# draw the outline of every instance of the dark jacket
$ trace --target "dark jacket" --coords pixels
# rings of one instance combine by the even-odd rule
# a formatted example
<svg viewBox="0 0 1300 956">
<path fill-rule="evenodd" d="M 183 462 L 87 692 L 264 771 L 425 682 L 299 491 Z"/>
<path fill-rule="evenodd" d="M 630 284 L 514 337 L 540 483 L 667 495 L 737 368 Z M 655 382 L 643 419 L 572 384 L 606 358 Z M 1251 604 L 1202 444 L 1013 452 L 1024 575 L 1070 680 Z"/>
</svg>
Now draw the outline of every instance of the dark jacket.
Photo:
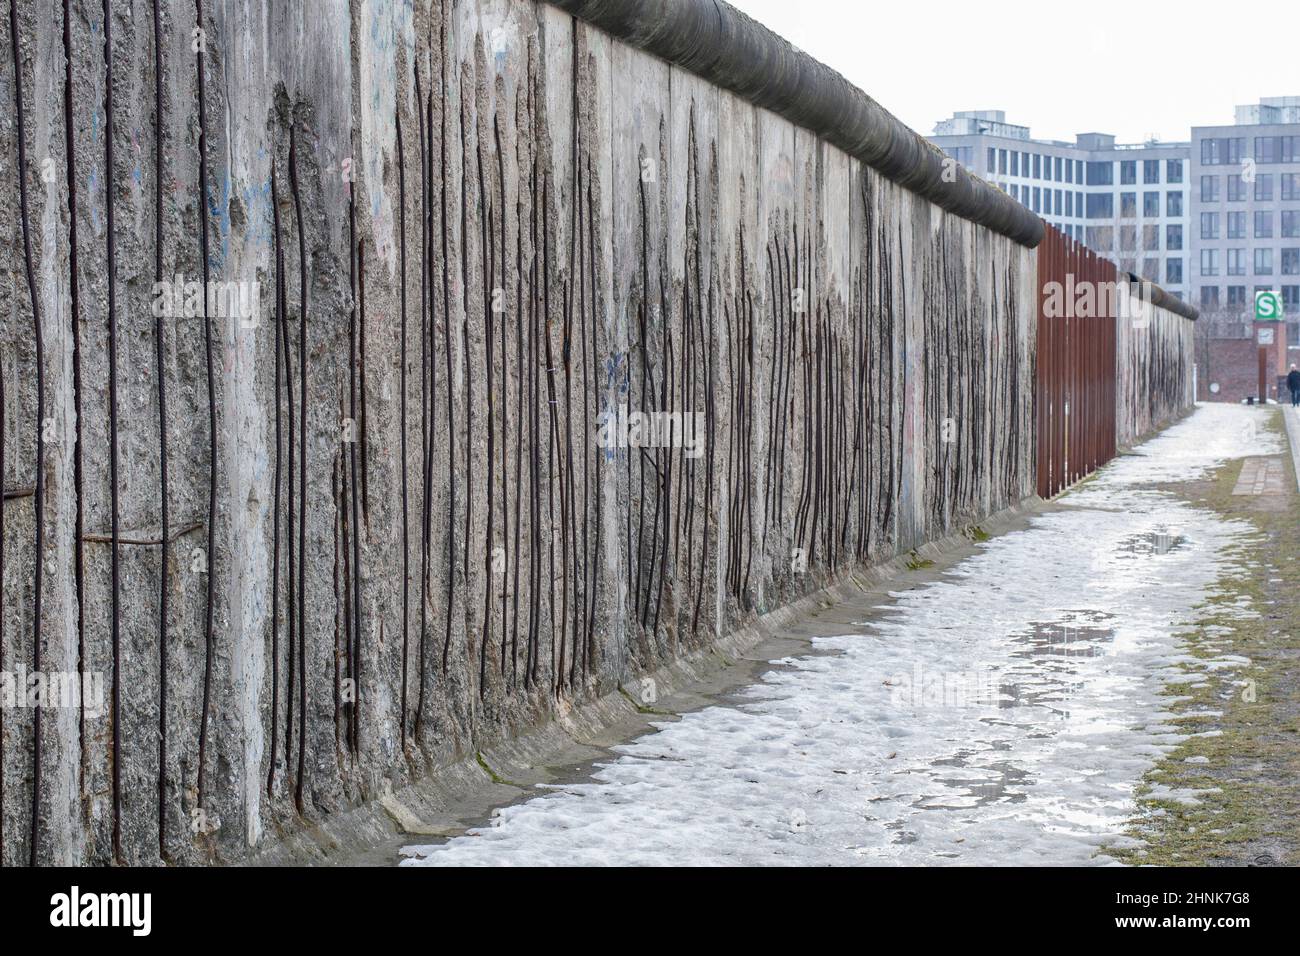
<svg viewBox="0 0 1300 956">
<path fill-rule="evenodd" d="M 1300 390 L 1300 369 L 1292 369 L 1289 373 L 1286 380 L 1287 388 L 1293 391 Z"/>
</svg>

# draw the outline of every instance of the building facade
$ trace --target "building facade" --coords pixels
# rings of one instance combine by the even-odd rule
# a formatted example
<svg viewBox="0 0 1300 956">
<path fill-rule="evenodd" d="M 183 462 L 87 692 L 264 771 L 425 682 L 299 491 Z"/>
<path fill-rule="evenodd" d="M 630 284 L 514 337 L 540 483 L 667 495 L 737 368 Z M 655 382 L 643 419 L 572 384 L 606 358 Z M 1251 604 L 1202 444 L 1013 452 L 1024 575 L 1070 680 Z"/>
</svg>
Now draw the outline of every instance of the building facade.
<svg viewBox="0 0 1300 956">
<path fill-rule="evenodd" d="M 1274 346 L 1287 352 L 1274 358 L 1281 369 L 1300 361 L 1300 96 L 1267 98 L 1236 109 L 1233 124 L 1192 127 L 1188 142 L 1124 145 L 1105 133 L 1080 133 L 1073 143 L 1032 138 L 1028 127 L 1007 123 L 1004 111 L 961 111 L 937 124 L 932 141 L 968 169 L 996 185 L 1057 228 L 1115 262 L 1121 270 L 1149 279 L 1198 306 L 1198 399 L 1237 401 L 1259 396 L 1259 352 L 1254 312 L 1255 294 L 1266 289 L 1280 294 L 1285 316 Z"/>
<path fill-rule="evenodd" d="M 1190 177 L 1192 185 L 1192 299 L 1212 325 L 1224 330 L 1249 324 L 1253 318 L 1255 292 L 1269 290 L 1281 293 L 1289 342 L 1300 343 L 1300 97 L 1263 98 L 1258 104 L 1238 107 L 1233 125 L 1193 127 Z"/>
<path fill-rule="evenodd" d="M 1189 289 L 1190 143 L 1116 144 L 1113 136 L 1101 133 L 1080 133 L 1073 143 L 1031 138 L 1029 128 L 1007 123 L 1003 111 L 962 111 L 937 124 L 932 141 L 969 170 L 995 184 L 1057 228 L 1115 262 L 1124 271 L 1152 281 L 1180 298 L 1187 298 Z"/>
</svg>

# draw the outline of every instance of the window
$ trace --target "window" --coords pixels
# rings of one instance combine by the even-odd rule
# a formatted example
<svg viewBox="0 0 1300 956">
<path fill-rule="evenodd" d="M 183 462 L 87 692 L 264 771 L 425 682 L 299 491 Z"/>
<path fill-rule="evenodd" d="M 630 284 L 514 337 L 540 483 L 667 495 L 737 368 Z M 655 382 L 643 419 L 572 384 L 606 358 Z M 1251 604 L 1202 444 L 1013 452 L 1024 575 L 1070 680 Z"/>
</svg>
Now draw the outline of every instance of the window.
<svg viewBox="0 0 1300 956">
<path fill-rule="evenodd" d="M 1284 238 L 1300 238 L 1300 211 L 1290 211 L 1284 210 L 1281 214 L 1281 236 Z"/>
<path fill-rule="evenodd" d="M 1062 170 L 1062 157 L 1055 157 L 1053 161 L 1054 171 L 1055 175 L 1053 177 L 1055 181 L 1059 182 L 1063 181 Z"/>
<path fill-rule="evenodd" d="M 1143 218 L 1158 218 L 1160 214 L 1160 193 L 1157 191 L 1145 191 L 1143 194 Z"/>
<path fill-rule="evenodd" d="M 1297 307 L 1300 307 L 1300 285 L 1283 285 L 1281 289 L 1284 313 L 1288 315 L 1294 315 Z"/>
<path fill-rule="evenodd" d="M 1206 286 L 1201 288 L 1200 303 L 1202 308 L 1211 307 L 1216 307 L 1219 303 L 1219 291 L 1217 286 Z"/>
<path fill-rule="evenodd" d="M 996 168 L 996 149 L 990 146 L 987 150 L 987 171 L 991 176 Z"/>
<path fill-rule="evenodd" d="M 1219 238 L 1219 214 L 1214 212 L 1204 212 L 1201 214 L 1200 235 L 1201 239 L 1215 239 Z"/>
<path fill-rule="evenodd" d="M 1273 174 L 1258 174 L 1254 186 L 1254 198 L 1258 201 L 1271 201 L 1273 198 Z"/>
<path fill-rule="evenodd" d="M 1076 215 L 1080 217 L 1084 217 L 1084 192 L 1076 192 L 1075 203 Z"/>
<path fill-rule="evenodd" d="M 1218 253 L 1218 249 L 1202 249 L 1200 255 L 1200 270 L 1202 276 L 1215 276 L 1219 274 Z"/>
<path fill-rule="evenodd" d="M 1170 217 L 1181 217 L 1183 214 L 1183 195 L 1182 191 L 1171 191 L 1166 194 L 1166 215 Z"/>
<path fill-rule="evenodd" d="M 1010 154 L 1010 174 L 1013 176 L 1019 176 L 1019 158 L 1020 154 L 1019 151 L 1012 151 Z"/>
<path fill-rule="evenodd" d="M 1040 187 L 1033 187 L 1032 192 L 1032 207 L 1035 212 L 1041 212 L 1041 206 L 1040 202 L 1041 198 L 1041 191 Z"/>
<path fill-rule="evenodd" d="M 1300 275 L 1300 248 L 1282 248 L 1281 253 L 1280 270 L 1282 275 Z"/>
<path fill-rule="evenodd" d="M 1171 224 L 1166 226 L 1166 249 L 1170 251 L 1179 251 L 1183 249 L 1183 226 Z"/>
<path fill-rule="evenodd" d="M 1227 202 L 1244 202 L 1247 197 L 1246 186 L 1240 174 L 1232 174 L 1227 177 Z"/>
<path fill-rule="evenodd" d="M 1093 249 L 1103 253 L 1107 253 L 1112 250 L 1114 243 L 1114 231 L 1112 226 L 1088 226 L 1086 232 L 1086 244 Z"/>
<path fill-rule="evenodd" d="M 1246 269 L 1246 250 L 1239 248 L 1226 249 L 1226 264 L 1225 271 L 1228 276 L 1244 276 L 1247 274 Z"/>
<path fill-rule="evenodd" d="M 1244 142 L 1244 138 L 1236 137 L 1234 138 L 1209 138 L 1202 140 L 1201 159 L 1202 165 L 1237 165 L 1242 161 Z"/>
<path fill-rule="evenodd" d="M 1166 261 L 1165 283 L 1170 284 L 1181 284 L 1183 281 L 1183 260 L 1180 258 L 1169 258 Z"/>
<path fill-rule="evenodd" d="M 1120 250 L 1124 252 L 1130 252 L 1136 250 L 1137 246 L 1137 230 L 1135 226 L 1130 225 L 1120 226 Z M 1128 267 L 1127 271 L 1133 271 L 1132 267 Z"/>
<path fill-rule="evenodd" d="M 1136 192 L 1124 192 L 1120 194 L 1120 218 L 1135 218 L 1137 214 Z"/>
<path fill-rule="evenodd" d="M 1166 182 L 1170 184 L 1183 183 L 1183 167 L 1182 160 L 1178 159 L 1170 159 L 1166 161 Z"/>
<path fill-rule="evenodd" d="M 1257 210 L 1254 214 L 1254 234 L 1256 238 L 1272 238 L 1273 234 L 1273 215 L 1271 211 L 1265 210 Z"/>
<path fill-rule="evenodd" d="M 1219 186 L 1220 177 L 1213 175 L 1201 175 L 1201 202 L 1218 202 L 1220 197 Z"/>
<path fill-rule="evenodd" d="M 1273 260 L 1271 248 L 1256 248 L 1254 251 L 1254 274 L 1257 276 L 1273 274 Z"/>
<path fill-rule="evenodd" d="M 1121 185 L 1131 185 L 1136 184 L 1137 179 L 1136 166 L 1136 161 L 1130 160 L 1120 162 L 1120 181 Z"/>
<path fill-rule="evenodd" d="M 1246 237 L 1245 214 L 1243 211 L 1231 211 L 1226 214 L 1226 237 L 1230 239 L 1241 239 Z"/>
<path fill-rule="evenodd" d="M 1008 168 L 1008 162 L 1007 151 L 1004 149 L 998 149 L 998 172 L 1003 175 L 1007 174 Z"/>
<path fill-rule="evenodd" d="M 1144 184 L 1158 184 L 1160 181 L 1160 164 L 1158 160 L 1143 160 L 1143 180 Z"/>
<path fill-rule="evenodd" d="M 1074 217 L 1074 210 L 1073 201 L 1074 195 L 1073 191 L 1066 191 L 1064 195 L 1065 207 L 1065 215 L 1068 217 Z"/>
<path fill-rule="evenodd" d="M 1160 261 L 1159 257 L 1147 257 L 1143 259 L 1142 278 L 1154 282 L 1160 282 Z"/>
<path fill-rule="evenodd" d="M 1042 157 L 1038 154 L 1033 154 L 1033 178 L 1037 179 L 1041 179 L 1041 161 Z"/>
<path fill-rule="evenodd" d="M 1113 185 L 1113 163 L 1109 161 L 1095 162 L 1089 161 L 1087 165 L 1087 175 L 1086 184 L 1096 186 Z"/>
<path fill-rule="evenodd" d="M 1105 193 L 1103 194 L 1087 194 L 1086 216 L 1090 219 L 1114 219 L 1114 211 L 1113 194 Z"/>
<path fill-rule="evenodd" d="M 1228 306 L 1244 306 L 1246 302 L 1246 287 L 1243 285 L 1227 286 L 1227 297 L 1226 301 Z"/>
<path fill-rule="evenodd" d="M 1143 243 L 1142 247 L 1144 251 L 1158 251 L 1160 248 L 1160 230 L 1158 224 L 1143 224 L 1142 231 Z"/>
<path fill-rule="evenodd" d="M 1063 215 L 1063 191 L 1057 188 L 1054 192 L 1054 206 L 1056 215 Z"/>
<path fill-rule="evenodd" d="M 1259 164 L 1273 164 L 1279 162 L 1281 151 L 1281 137 L 1275 136 L 1256 137 L 1254 141 L 1255 154 L 1254 159 Z"/>
<path fill-rule="evenodd" d="M 1300 173 L 1282 173 L 1280 176 L 1280 198 L 1284 201 L 1300 200 Z"/>
<path fill-rule="evenodd" d="M 1064 159 L 1064 181 L 1067 183 L 1074 183 L 1074 162 L 1069 159 Z"/>
<path fill-rule="evenodd" d="M 1300 136 L 1294 135 L 1279 137 L 1279 161 L 1283 163 L 1289 163 L 1300 162 Z"/>
</svg>

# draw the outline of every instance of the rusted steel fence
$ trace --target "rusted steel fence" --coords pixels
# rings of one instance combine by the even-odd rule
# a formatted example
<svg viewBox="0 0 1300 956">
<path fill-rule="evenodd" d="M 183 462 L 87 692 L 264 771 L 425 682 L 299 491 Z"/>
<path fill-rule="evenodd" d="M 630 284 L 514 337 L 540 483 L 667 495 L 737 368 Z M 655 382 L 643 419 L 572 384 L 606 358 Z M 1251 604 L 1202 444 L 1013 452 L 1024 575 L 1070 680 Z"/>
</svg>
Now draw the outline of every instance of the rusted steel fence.
<svg viewBox="0 0 1300 956">
<path fill-rule="evenodd" d="M 1038 494 L 1049 498 L 1110 460 L 1116 450 L 1116 297 L 1102 290 L 1114 290 L 1119 275 L 1114 265 L 1049 225 L 1038 249 L 1038 335 L 1035 407 L 1038 430 L 1037 460 Z"/>
<path fill-rule="evenodd" d="M 1114 458 L 1118 446 L 1130 444 L 1191 408 L 1192 323 L 1198 317 L 1195 309 L 1149 282 L 1143 282 L 1051 226 L 1046 226 L 1044 239 L 1037 249 L 1037 354 L 1035 404 L 1037 432 L 1037 484 L 1040 497 L 1051 497 Z"/>
</svg>

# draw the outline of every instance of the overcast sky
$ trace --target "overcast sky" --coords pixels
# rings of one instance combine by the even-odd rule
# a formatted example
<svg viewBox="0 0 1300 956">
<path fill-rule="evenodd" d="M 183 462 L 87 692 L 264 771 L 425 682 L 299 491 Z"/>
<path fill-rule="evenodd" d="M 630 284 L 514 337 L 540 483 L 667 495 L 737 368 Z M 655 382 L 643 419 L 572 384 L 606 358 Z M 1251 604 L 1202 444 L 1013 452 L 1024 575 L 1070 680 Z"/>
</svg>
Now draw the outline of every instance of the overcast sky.
<svg viewBox="0 0 1300 956">
<path fill-rule="evenodd" d="M 1071 140 L 1077 132 L 1113 132 L 1121 142 L 1188 139 L 1191 125 L 1232 124 L 1234 107 L 1267 96 L 1300 95 L 1300 2 L 1296 0 L 1249 0 L 1228 6 L 1143 0 L 1091 0 L 1067 5 L 1058 1 L 1015 3 L 935 0 L 729 0 L 733 4 L 845 76 L 920 133 L 930 135 L 936 122 L 956 110 L 1003 109 L 1009 122 L 1030 126 L 1033 137 Z"/>
</svg>

